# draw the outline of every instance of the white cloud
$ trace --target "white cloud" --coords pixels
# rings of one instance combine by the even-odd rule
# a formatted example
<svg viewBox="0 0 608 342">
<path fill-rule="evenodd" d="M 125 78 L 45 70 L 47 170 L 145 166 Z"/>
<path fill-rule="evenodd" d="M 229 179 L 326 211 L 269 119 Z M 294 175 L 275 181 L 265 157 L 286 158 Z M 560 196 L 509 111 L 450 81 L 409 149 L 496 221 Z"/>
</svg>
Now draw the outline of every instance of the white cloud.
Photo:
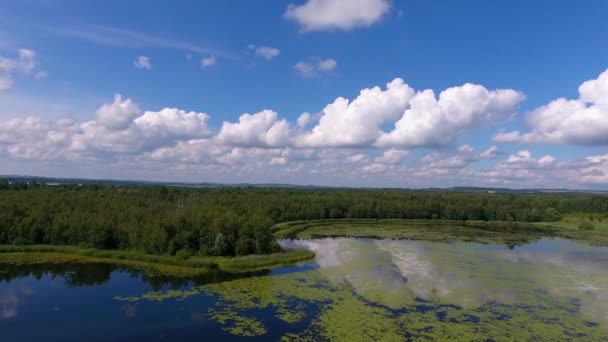
<svg viewBox="0 0 608 342">
<path fill-rule="evenodd" d="M 337 62 L 332 58 L 324 59 L 310 58 L 306 61 L 301 61 L 295 64 L 294 68 L 298 73 L 301 76 L 305 78 L 313 78 L 317 76 L 322 73 L 327 73 L 331 72 L 335 70 L 337 66 Z"/>
<path fill-rule="evenodd" d="M 294 69 L 303 77 L 307 78 L 311 78 L 315 76 L 316 75 L 316 71 L 315 67 L 311 64 L 306 62 L 299 62 L 294 65 Z"/>
<path fill-rule="evenodd" d="M 133 119 L 139 115 L 141 111 L 137 105 L 131 99 L 127 98 L 123 100 L 122 96 L 120 94 L 116 94 L 114 98 L 114 102 L 110 104 L 104 104 L 96 111 L 96 122 L 110 130 L 124 130 L 132 123 Z"/>
<path fill-rule="evenodd" d="M 134 67 L 140 69 L 150 70 L 152 67 L 152 65 L 149 57 L 145 56 L 138 56 L 133 63 Z"/>
<path fill-rule="evenodd" d="M 306 113 L 303 113 L 298 117 L 297 122 L 298 127 L 303 128 L 305 128 L 308 124 L 311 121 L 312 117 L 309 112 L 304 112 Z"/>
<path fill-rule="evenodd" d="M 578 161 L 573 161 L 565 164 L 565 172 L 569 174 L 569 178 L 576 181 L 577 183 L 588 184 L 608 184 L 608 154 L 600 155 L 590 156 Z"/>
<path fill-rule="evenodd" d="M 382 87 L 363 88 L 353 100 L 340 97 L 327 105 L 318 114 L 302 113 L 292 124 L 271 110 L 242 114 L 236 122 L 225 121 L 216 133 L 209 128 L 210 116 L 205 113 L 172 108 L 145 111 L 129 98 L 116 95 L 112 102 L 102 105 L 90 120 L 76 121 L 71 119 L 47 120 L 35 117 L 11 118 L 0 121 L 0 159 L 6 170 L 18 170 L 14 165 L 22 165 L 22 169 L 35 165 L 63 165 L 63 170 L 69 170 L 68 164 L 76 169 L 85 164 L 98 172 L 113 169 L 115 174 L 144 175 L 150 180 L 161 174 L 167 179 L 252 182 L 275 182 L 338 185 L 413 187 L 467 185 L 487 185 L 525 187 L 587 187 L 608 186 L 608 155 L 598 155 L 575 160 L 560 160 L 551 155 L 534 156 L 526 149 L 512 153 L 503 153 L 495 146 L 478 150 L 471 145 L 452 146 L 469 129 L 507 118 L 524 96 L 512 90 L 489 90 L 477 85 L 466 85 L 445 90 L 437 98 L 428 90 L 417 92 L 399 78 Z M 402 121 L 411 113 L 426 119 L 407 122 L 413 135 L 394 144 L 379 144 L 381 137 L 391 134 L 386 127 Z M 598 84 L 590 83 L 584 97 L 601 104 L 604 98 L 598 95 Z M 418 146 L 442 146 L 419 157 L 410 150 Z M 433 138 L 420 145 L 418 136 Z M 421 106 L 416 101 L 428 100 L 431 105 Z"/>
<path fill-rule="evenodd" d="M 387 84 L 385 91 L 378 87 L 362 89 L 359 96 L 350 102 L 347 98 L 340 97 L 323 109 L 318 125 L 308 132 L 298 137 L 298 145 L 303 146 L 361 146 L 373 144 L 382 133 L 382 126 L 395 120 L 401 116 L 409 101 L 414 95 L 414 90 L 405 84 L 403 80 L 398 78 Z"/>
<path fill-rule="evenodd" d="M 207 68 L 215 65 L 216 63 L 216 58 L 213 56 L 207 56 L 201 59 L 201 68 Z"/>
<path fill-rule="evenodd" d="M 40 70 L 42 71 L 39 71 L 34 74 L 34 78 L 39 80 L 48 77 L 48 72 L 44 70 Z"/>
<path fill-rule="evenodd" d="M 164 108 L 157 112 L 147 111 L 141 116 L 135 119 L 134 122 L 141 131 L 147 136 L 158 136 L 168 135 L 178 137 L 191 137 L 206 136 L 210 134 L 208 126 L 209 115 L 205 113 L 189 112 L 175 108 Z"/>
<path fill-rule="evenodd" d="M 417 93 L 409 102 L 409 107 L 404 113 L 401 119 L 395 123 L 395 127 L 393 131 L 381 135 L 378 140 L 378 146 L 395 146 L 410 147 L 439 146 L 453 143 L 461 134 L 470 129 L 504 120 L 514 113 L 524 97 L 521 93 L 510 89 L 500 89 L 491 91 L 480 85 L 467 83 L 461 86 L 449 88 L 441 92 L 437 98 L 432 90 L 428 89 Z"/>
<path fill-rule="evenodd" d="M 37 64 L 36 54 L 33 50 L 25 49 L 19 49 L 17 52 L 17 58 L 7 58 L 0 55 L 0 91 L 11 89 L 14 82 L 14 74 L 19 73 L 27 75 L 30 74 Z"/>
<path fill-rule="evenodd" d="M 335 70 L 336 66 L 337 68 L 337 63 L 334 59 L 328 58 L 330 59 L 321 60 L 318 64 L 318 68 L 320 71 L 329 72 Z"/>
<path fill-rule="evenodd" d="M 228 151 L 208 139 L 192 139 L 194 140 L 179 141 L 174 145 L 161 147 L 149 152 L 144 153 L 141 157 L 142 160 L 149 160 L 161 162 L 199 163 L 213 163 L 215 159 Z"/>
<path fill-rule="evenodd" d="M 375 161 L 376 163 L 385 164 L 398 164 L 402 162 L 409 154 L 409 151 L 405 150 L 401 150 L 392 148 L 391 149 L 385 150 L 382 156 L 378 157 Z"/>
<path fill-rule="evenodd" d="M 500 150 L 494 145 L 492 146 L 483 152 L 481 153 L 480 157 L 483 159 L 493 159 L 497 157 L 500 154 Z"/>
<path fill-rule="evenodd" d="M 252 44 L 248 47 L 253 50 L 256 56 L 260 57 L 267 60 L 271 60 L 278 56 L 280 54 L 280 50 L 276 48 L 267 46 L 257 46 Z"/>
<path fill-rule="evenodd" d="M 517 131 L 498 133 L 493 140 L 504 143 L 541 144 L 569 144 L 592 145 L 608 145 L 608 68 L 597 79 L 584 82 L 579 88 L 579 99 L 571 100 L 563 98 L 556 99 L 548 104 L 540 107 L 527 114 L 527 124 L 532 130 L 526 133 Z"/>
<path fill-rule="evenodd" d="M 238 123 L 224 122 L 217 136 L 218 141 L 223 144 L 235 146 L 260 147 L 269 146 L 285 146 L 289 144 L 291 129 L 289 124 L 285 119 L 279 120 L 276 112 L 269 110 L 264 110 L 254 114 L 246 113 L 240 116 Z"/>
<path fill-rule="evenodd" d="M 230 59 L 237 59 L 240 57 L 236 53 L 215 47 L 206 46 L 188 41 L 184 41 L 165 36 L 154 35 L 146 33 L 115 27 L 92 25 L 87 25 L 76 27 L 43 27 L 48 33 L 64 37 L 74 38 L 84 40 L 92 43 L 111 46 L 126 47 L 131 48 L 136 47 L 141 48 L 148 47 L 152 47 L 184 51 L 188 53 L 196 53 L 206 55 L 212 55 Z"/>
<path fill-rule="evenodd" d="M 299 5 L 290 4 L 285 13 L 286 18 L 297 22 L 300 26 L 302 31 L 346 30 L 351 30 L 358 27 L 367 27 L 379 21 L 391 8 L 389 0 L 351 0 L 347 1 L 339 0 L 307 0 L 305 4 Z"/>
<path fill-rule="evenodd" d="M 174 108 L 164 108 L 159 111 L 146 111 L 142 113 L 137 105 L 130 99 L 123 99 L 121 95 L 116 95 L 113 102 L 101 106 L 96 113 L 96 119 L 80 123 L 70 119 L 63 119 L 48 121 L 32 117 L 10 119 L 0 124 L 0 144 L 11 157 L 29 159 L 41 159 L 62 158 L 67 159 L 90 158 L 110 158 L 119 157 L 123 154 L 138 154 L 164 146 L 171 146 L 180 141 L 208 137 L 211 133 L 207 125 L 209 117 L 206 113 L 189 112 Z"/>
</svg>

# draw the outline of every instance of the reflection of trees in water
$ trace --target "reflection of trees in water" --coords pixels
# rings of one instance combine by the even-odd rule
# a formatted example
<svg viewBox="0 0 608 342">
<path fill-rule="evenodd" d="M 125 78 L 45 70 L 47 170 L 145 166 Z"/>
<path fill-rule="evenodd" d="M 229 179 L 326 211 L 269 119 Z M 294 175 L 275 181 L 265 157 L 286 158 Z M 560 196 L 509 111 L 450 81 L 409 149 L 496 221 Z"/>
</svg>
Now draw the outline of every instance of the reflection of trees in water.
<svg viewBox="0 0 608 342">
<path fill-rule="evenodd" d="M 72 287 L 99 285 L 105 284 L 109 281 L 111 274 L 115 269 L 113 265 L 97 264 L 39 264 L 23 265 L 1 264 L 2 272 L 0 272 L 0 282 L 9 282 L 15 279 L 28 277 L 32 277 L 39 280 L 46 276 L 53 278 L 60 277 L 64 279 L 67 286 Z"/>
<path fill-rule="evenodd" d="M 191 284 L 197 285 L 201 285 L 220 282 L 253 275 L 258 276 L 267 275 L 270 271 L 261 271 L 243 274 L 233 274 L 214 270 L 206 274 L 192 278 L 184 277 L 171 277 L 159 275 L 151 275 L 138 270 L 109 264 L 80 263 L 48 264 L 25 264 L 21 265 L 7 264 L 0 263 L 0 283 L 4 282 L 8 283 L 15 279 L 30 277 L 39 280 L 47 276 L 54 278 L 59 277 L 65 279 L 65 284 L 69 287 L 96 286 L 108 283 L 114 272 L 128 273 L 131 278 L 140 280 L 147 284 L 155 291 L 165 288 L 178 289 Z"/>
</svg>

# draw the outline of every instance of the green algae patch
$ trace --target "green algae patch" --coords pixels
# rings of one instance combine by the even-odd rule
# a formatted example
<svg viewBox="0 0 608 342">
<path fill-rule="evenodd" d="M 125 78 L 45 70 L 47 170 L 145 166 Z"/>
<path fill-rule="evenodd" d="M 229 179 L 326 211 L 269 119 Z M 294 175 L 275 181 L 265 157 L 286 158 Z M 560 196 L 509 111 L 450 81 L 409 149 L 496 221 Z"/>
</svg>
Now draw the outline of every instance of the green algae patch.
<svg viewBox="0 0 608 342">
<path fill-rule="evenodd" d="M 218 310 L 210 309 L 208 315 L 224 327 L 222 329 L 234 335 L 241 336 L 263 336 L 267 331 L 262 322 L 256 318 L 239 315 L 229 309 Z"/>
<path fill-rule="evenodd" d="M 310 312 L 314 317 L 305 330 L 300 333 L 284 336 L 284 340 L 312 340 L 353 341 L 403 341 L 407 335 L 414 340 L 461 340 L 484 341 L 490 338 L 497 341 L 522 340 L 535 340 L 548 341 L 573 339 L 594 341 L 608 338 L 608 332 L 597 326 L 590 326 L 584 317 L 578 313 L 579 308 L 577 303 L 566 298 L 559 298 L 546 293 L 530 291 L 530 297 L 525 298 L 525 305 L 488 303 L 466 309 L 433 301 L 422 303 L 413 301 L 398 311 L 367 300 L 356 293 L 346 284 L 335 284 L 319 272 L 311 271 L 305 273 L 272 277 L 260 277 L 238 280 L 205 286 L 209 291 L 220 298 L 218 306 L 234 315 L 243 315 L 253 308 L 273 310 L 277 318 L 284 317 L 285 312 L 299 313 L 302 307 L 284 305 L 291 298 L 316 304 L 316 309 Z"/>
<path fill-rule="evenodd" d="M 162 302 L 167 300 L 174 299 L 179 301 L 183 301 L 189 298 L 197 295 L 203 291 L 202 287 L 196 286 L 192 288 L 187 290 L 178 290 L 158 291 L 154 291 L 145 293 L 140 296 L 124 297 L 117 296 L 113 298 L 118 301 L 137 302 L 141 301 Z"/>
</svg>

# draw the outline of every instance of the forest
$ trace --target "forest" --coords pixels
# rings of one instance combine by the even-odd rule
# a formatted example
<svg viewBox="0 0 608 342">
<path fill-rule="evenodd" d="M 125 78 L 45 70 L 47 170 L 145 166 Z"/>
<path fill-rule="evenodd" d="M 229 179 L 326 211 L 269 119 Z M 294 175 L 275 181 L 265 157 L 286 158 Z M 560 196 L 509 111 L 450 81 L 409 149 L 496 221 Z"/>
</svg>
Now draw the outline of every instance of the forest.
<svg viewBox="0 0 608 342">
<path fill-rule="evenodd" d="M 234 256 L 272 253 L 279 250 L 271 229 L 276 223 L 300 220 L 355 218 L 360 219 L 404 219 L 551 222 L 560 220 L 561 215 L 568 213 L 608 213 L 608 196 L 585 194 L 507 194 L 444 192 L 425 192 L 398 190 L 253 188 L 189 188 L 158 186 L 47 185 L 38 183 L 11 183 L 0 179 L 0 244 L 28 245 L 33 244 L 70 245 L 103 249 L 136 250 L 151 254 L 218 256 Z"/>
</svg>

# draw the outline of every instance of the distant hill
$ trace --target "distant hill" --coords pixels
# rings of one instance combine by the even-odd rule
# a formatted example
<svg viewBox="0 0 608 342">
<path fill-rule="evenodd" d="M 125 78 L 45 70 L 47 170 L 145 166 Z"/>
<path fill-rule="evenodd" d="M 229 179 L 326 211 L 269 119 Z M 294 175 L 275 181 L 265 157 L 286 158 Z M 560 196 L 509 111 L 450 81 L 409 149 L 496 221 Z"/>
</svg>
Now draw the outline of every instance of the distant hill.
<svg viewBox="0 0 608 342">
<path fill-rule="evenodd" d="M 608 194 L 608 191 L 600 190 L 555 189 L 517 189 L 484 187 L 462 186 L 443 188 L 382 188 L 360 187 L 339 187 L 308 185 L 302 185 L 275 183 L 227 183 L 205 182 L 174 182 L 127 180 L 95 179 L 77 178 L 60 178 L 39 176 L 17 175 L 0 175 L 0 179 L 5 179 L 11 182 L 33 182 L 44 183 L 48 185 L 57 185 L 61 184 L 72 185 L 91 185 L 114 186 L 140 185 L 141 186 L 169 186 L 195 188 L 211 188 L 228 187 L 241 188 L 245 187 L 266 188 L 305 189 L 334 189 L 357 190 L 415 191 L 426 192 L 452 192 L 475 193 L 527 193 L 531 194 L 548 193 L 587 193 Z"/>
</svg>

